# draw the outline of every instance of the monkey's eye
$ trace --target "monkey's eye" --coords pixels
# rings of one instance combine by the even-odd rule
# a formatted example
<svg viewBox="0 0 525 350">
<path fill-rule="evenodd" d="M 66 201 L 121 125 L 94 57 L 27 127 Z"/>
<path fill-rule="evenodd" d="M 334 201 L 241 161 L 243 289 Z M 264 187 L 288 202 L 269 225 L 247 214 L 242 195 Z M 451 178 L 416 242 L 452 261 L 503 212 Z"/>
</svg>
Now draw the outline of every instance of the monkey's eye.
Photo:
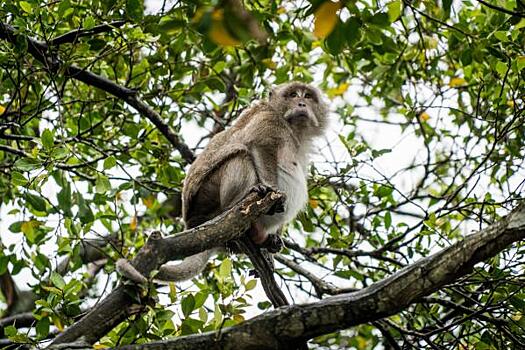
<svg viewBox="0 0 525 350">
<path fill-rule="evenodd" d="M 299 95 L 295 92 L 291 92 L 289 96 L 292 98 L 295 98 Z"/>
<path fill-rule="evenodd" d="M 311 94 L 307 92 L 306 94 L 305 92 L 304 98 L 309 99 L 313 98 L 312 97 L 312 95 Z"/>
</svg>

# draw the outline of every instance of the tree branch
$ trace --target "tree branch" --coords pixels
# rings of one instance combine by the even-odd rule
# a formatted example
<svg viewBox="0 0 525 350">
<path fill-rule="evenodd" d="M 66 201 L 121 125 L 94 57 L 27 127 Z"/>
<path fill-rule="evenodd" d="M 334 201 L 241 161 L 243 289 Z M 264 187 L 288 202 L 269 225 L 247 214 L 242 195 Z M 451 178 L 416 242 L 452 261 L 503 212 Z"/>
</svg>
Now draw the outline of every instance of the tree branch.
<svg viewBox="0 0 525 350">
<path fill-rule="evenodd" d="M 151 272 L 170 260 L 183 258 L 224 244 L 228 241 L 240 237 L 259 216 L 265 213 L 278 201 L 282 199 L 282 194 L 271 192 L 261 199 L 257 193 L 252 192 L 244 200 L 228 211 L 198 227 L 185 231 L 174 236 L 162 239 L 159 232 L 154 233 L 131 262 L 135 269 L 145 276 L 150 276 Z M 142 310 L 145 304 L 150 302 L 147 296 L 142 296 L 140 291 L 133 284 L 121 284 L 79 321 L 68 328 L 55 339 L 51 345 L 62 345 L 80 341 L 90 345 L 94 343 L 129 316 Z"/>
<path fill-rule="evenodd" d="M 0 22 L 0 39 L 4 39 L 11 43 L 16 43 L 19 36 L 28 42 L 28 51 L 32 56 L 43 64 L 52 72 L 58 72 L 60 68 L 64 69 L 66 76 L 83 82 L 89 85 L 100 89 L 124 101 L 134 108 L 143 116 L 150 120 L 156 127 L 179 152 L 184 160 L 189 163 L 193 162 L 195 157 L 193 153 L 186 144 L 182 142 L 179 137 L 162 119 L 160 115 L 146 104 L 137 96 L 137 92 L 133 90 L 115 83 L 106 78 L 88 71 L 75 65 L 64 66 L 60 60 L 49 52 L 47 44 L 32 38 L 25 36 L 16 33 L 16 29 L 10 25 Z"/>
<path fill-rule="evenodd" d="M 75 42 L 78 38 L 86 36 L 90 36 L 101 33 L 111 31 L 122 26 L 127 22 L 123 20 L 119 20 L 108 23 L 102 24 L 94 27 L 90 29 L 84 29 L 80 28 L 69 32 L 59 36 L 50 40 L 50 45 L 55 46 L 62 45 L 60 44 Z"/>
<path fill-rule="evenodd" d="M 493 256 L 514 242 L 525 239 L 525 204 L 521 204 L 505 218 L 483 230 L 465 237 L 464 241 L 458 242 L 435 254 L 423 259 L 360 291 L 338 295 L 318 302 L 281 308 L 264 314 L 236 326 L 213 332 L 181 337 L 177 339 L 141 344 L 139 349 L 221 349 L 225 348 L 246 349 L 290 349 L 300 340 L 310 339 L 314 337 L 380 319 L 397 313 L 424 296 L 428 295 L 454 280 L 471 272 L 475 264 Z M 129 350 L 138 349 L 138 345 L 130 345 L 119 348 Z"/>
<path fill-rule="evenodd" d="M 307 279 L 311 282 L 315 290 L 318 297 L 321 298 L 323 294 L 336 295 L 356 291 L 356 288 L 341 288 L 336 286 L 329 282 L 325 281 L 317 276 L 306 268 L 300 265 L 280 254 L 276 254 L 275 257 L 276 260 Z"/>
<path fill-rule="evenodd" d="M 525 18 L 525 13 L 513 11 L 496 5 L 494 5 L 483 0 L 477 0 L 477 1 L 485 6 L 497 11 L 507 14 L 508 14 L 512 16 L 516 16 L 521 18 Z"/>
</svg>

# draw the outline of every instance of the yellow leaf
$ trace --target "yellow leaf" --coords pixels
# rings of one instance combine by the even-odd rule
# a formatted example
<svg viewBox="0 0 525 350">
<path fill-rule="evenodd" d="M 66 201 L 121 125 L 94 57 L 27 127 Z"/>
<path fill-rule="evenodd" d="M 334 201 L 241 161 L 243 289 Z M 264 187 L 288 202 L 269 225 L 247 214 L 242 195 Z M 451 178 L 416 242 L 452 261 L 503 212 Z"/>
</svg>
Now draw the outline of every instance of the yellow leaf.
<svg viewBox="0 0 525 350">
<path fill-rule="evenodd" d="M 93 349 L 97 349 L 98 350 L 102 349 L 106 349 L 110 348 L 108 346 L 103 344 L 97 344 L 99 343 L 93 345 Z"/>
<path fill-rule="evenodd" d="M 341 7 L 342 4 L 339 2 L 326 1 L 318 7 L 314 14 L 314 35 L 319 38 L 325 38 L 332 32 L 336 25 L 338 20 L 337 12 Z"/>
<path fill-rule="evenodd" d="M 329 97 L 341 96 L 342 95 L 347 91 L 350 84 L 348 83 L 343 83 L 338 86 L 334 88 L 328 90 L 327 93 Z"/>
<path fill-rule="evenodd" d="M 233 316 L 234 321 L 237 323 L 239 323 L 244 322 L 245 318 L 240 314 L 237 314 Z"/>
<path fill-rule="evenodd" d="M 155 197 L 153 195 L 149 195 L 148 197 L 142 199 L 144 205 L 149 209 L 151 209 L 153 206 L 155 202 Z"/>
<path fill-rule="evenodd" d="M 215 10 L 212 14 L 212 23 L 210 31 L 208 35 L 211 40 L 215 43 L 222 46 L 235 46 L 240 45 L 240 41 L 233 37 L 231 35 L 226 28 L 224 24 L 224 14 L 222 9 L 218 9 L 220 10 Z"/>
<path fill-rule="evenodd" d="M 287 12 L 285 8 L 286 7 L 280 6 L 277 10 L 277 14 L 283 14 Z"/>
<path fill-rule="evenodd" d="M 64 330 L 64 327 L 62 322 L 59 317 L 53 316 L 52 317 L 52 321 L 56 328 L 61 332 Z"/>
<path fill-rule="evenodd" d="M 265 58 L 267 59 L 263 59 L 262 62 L 266 67 L 272 70 L 275 70 L 277 68 L 277 64 L 270 58 Z"/>
<path fill-rule="evenodd" d="M 357 348 L 360 349 L 366 349 L 367 347 L 367 339 L 361 336 L 358 336 L 357 339 Z"/>
<path fill-rule="evenodd" d="M 318 201 L 314 199 L 310 199 L 309 202 L 310 207 L 314 209 L 318 207 Z"/>
<path fill-rule="evenodd" d="M 5 107 L 1 105 L 0 106 L 0 115 L 2 115 L 4 113 L 5 109 Z"/>
<path fill-rule="evenodd" d="M 132 218 L 131 222 L 130 223 L 130 229 L 133 231 L 135 231 L 137 227 L 137 217 L 135 214 Z"/>
<path fill-rule="evenodd" d="M 508 101 L 506 102 L 507 106 L 508 106 L 512 108 L 516 105 L 515 104 L 514 101 Z"/>
<path fill-rule="evenodd" d="M 30 221 L 26 221 L 21 224 L 21 230 L 25 235 L 29 235 L 33 233 L 34 228 L 35 228 L 39 226 L 39 223 L 35 220 L 28 220 Z"/>
<path fill-rule="evenodd" d="M 430 115 L 426 112 L 422 112 L 419 116 L 419 119 L 424 122 L 428 121 L 430 119 Z"/>
<path fill-rule="evenodd" d="M 451 79 L 449 83 L 449 86 L 453 88 L 456 87 L 461 86 L 466 84 L 466 80 L 462 78 L 458 77 L 455 77 Z"/>
</svg>

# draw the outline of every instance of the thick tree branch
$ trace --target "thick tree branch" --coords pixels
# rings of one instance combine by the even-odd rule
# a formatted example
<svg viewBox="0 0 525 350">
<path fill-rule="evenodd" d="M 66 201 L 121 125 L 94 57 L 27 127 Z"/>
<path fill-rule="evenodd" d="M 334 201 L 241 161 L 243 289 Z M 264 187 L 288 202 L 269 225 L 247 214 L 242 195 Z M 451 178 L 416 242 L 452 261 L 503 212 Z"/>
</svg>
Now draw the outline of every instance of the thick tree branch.
<svg viewBox="0 0 525 350">
<path fill-rule="evenodd" d="M 62 68 L 67 76 L 83 82 L 89 85 L 103 90 L 127 103 L 134 108 L 143 116 L 150 120 L 156 127 L 166 138 L 180 153 L 182 157 L 186 162 L 191 163 L 195 157 L 193 153 L 189 148 L 172 129 L 172 128 L 163 121 L 160 115 L 139 98 L 136 91 L 119 85 L 102 76 L 95 74 L 77 66 L 73 65 L 66 66 L 55 56 L 49 52 L 47 44 L 32 38 L 18 34 L 15 28 L 10 25 L 4 23 L 0 23 L 0 38 L 14 44 L 17 42 L 17 38 L 21 37 L 28 42 L 28 51 L 32 56 L 43 64 L 52 72 L 57 72 Z"/>
<path fill-rule="evenodd" d="M 131 263 L 143 276 L 150 276 L 151 272 L 170 260 L 179 259 L 222 245 L 231 240 L 240 237 L 259 216 L 265 213 L 278 201 L 282 199 L 282 194 L 271 192 L 261 199 L 257 193 L 252 192 L 243 201 L 228 211 L 198 227 L 183 232 L 172 237 L 162 239 L 158 232 L 153 234 Z M 77 323 L 68 328 L 53 341 L 52 345 L 68 344 L 73 342 L 82 341 L 87 344 L 93 344 L 130 315 L 141 311 L 143 306 L 150 301 L 139 294 L 135 286 L 121 284 Z"/>
<path fill-rule="evenodd" d="M 141 344 L 140 349 L 290 349 L 299 341 L 380 319 L 395 314 L 421 298 L 435 291 L 458 278 L 471 272 L 474 265 L 497 254 L 512 243 L 525 238 L 525 204 L 521 204 L 505 218 L 483 230 L 465 237 L 465 239 L 435 254 L 421 260 L 405 268 L 385 279 L 359 291 L 336 296 L 314 303 L 284 307 L 264 314 L 234 327 L 223 329 L 219 333 L 214 332 L 182 337 L 172 340 Z M 137 345 L 128 345 L 120 349 L 138 349 Z"/>
</svg>

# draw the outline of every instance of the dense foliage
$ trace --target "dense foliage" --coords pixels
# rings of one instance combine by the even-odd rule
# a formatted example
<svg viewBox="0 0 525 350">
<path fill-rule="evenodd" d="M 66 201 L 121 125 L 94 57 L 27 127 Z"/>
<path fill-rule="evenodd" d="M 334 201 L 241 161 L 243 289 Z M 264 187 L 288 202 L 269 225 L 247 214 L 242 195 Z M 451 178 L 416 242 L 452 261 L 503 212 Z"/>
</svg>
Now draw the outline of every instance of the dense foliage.
<svg viewBox="0 0 525 350">
<path fill-rule="evenodd" d="M 243 108 L 273 85 L 293 80 L 310 82 L 325 91 L 332 107 L 332 125 L 327 137 L 317 143 L 319 151 L 310 170 L 309 207 L 286 230 L 287 248 L 276 265 L 283 291 L 297 303 L 369 285 L 499 219 L 522 200 L 524 182 L 525 104 L 525 6 L 522 1 L 395 0 L 247 2 L 245 12 L 237 1 L 180 1 L 144 6 L 141 0 L 78 0 L 44 1 L 4 1 L 0 6 L 0 219 L 0 269 L 5 317 L 32 311 L 31 332 L 14 324 L 4 329 L 4 336 L 13 343 L 38 343 L 64 330 L 119 283 L 113 262 L 120 257 L 132 258 L 153 229 L 169 235 L 181 231 L 180 191 L 188 165 L 213 134 L 232 124 Z M 508 349 L 525 347 L 524 248 L 520 242 L 458 280 L 394 316 L 310 340 L 310 346 L 359 349 L 414 348 Z M 152 341 L 235 325 L 271 307 L 243 256 L 219 255 L 200 277 L 180 285 L 152 286 L 146 291 L 157 300 L 100 339 L 100 347 Z M 96 238 L 97 254 L 89 255 L 82 241 Z M 116 84 L 104 86 L 87 71 Z M 303 266 L 320 278 L 305 278 Z M 334 288 L 320 288 L 322 280 L 332 282 Z M 13 291 L 11 275 L 22 293 Z"/>
</svg>

